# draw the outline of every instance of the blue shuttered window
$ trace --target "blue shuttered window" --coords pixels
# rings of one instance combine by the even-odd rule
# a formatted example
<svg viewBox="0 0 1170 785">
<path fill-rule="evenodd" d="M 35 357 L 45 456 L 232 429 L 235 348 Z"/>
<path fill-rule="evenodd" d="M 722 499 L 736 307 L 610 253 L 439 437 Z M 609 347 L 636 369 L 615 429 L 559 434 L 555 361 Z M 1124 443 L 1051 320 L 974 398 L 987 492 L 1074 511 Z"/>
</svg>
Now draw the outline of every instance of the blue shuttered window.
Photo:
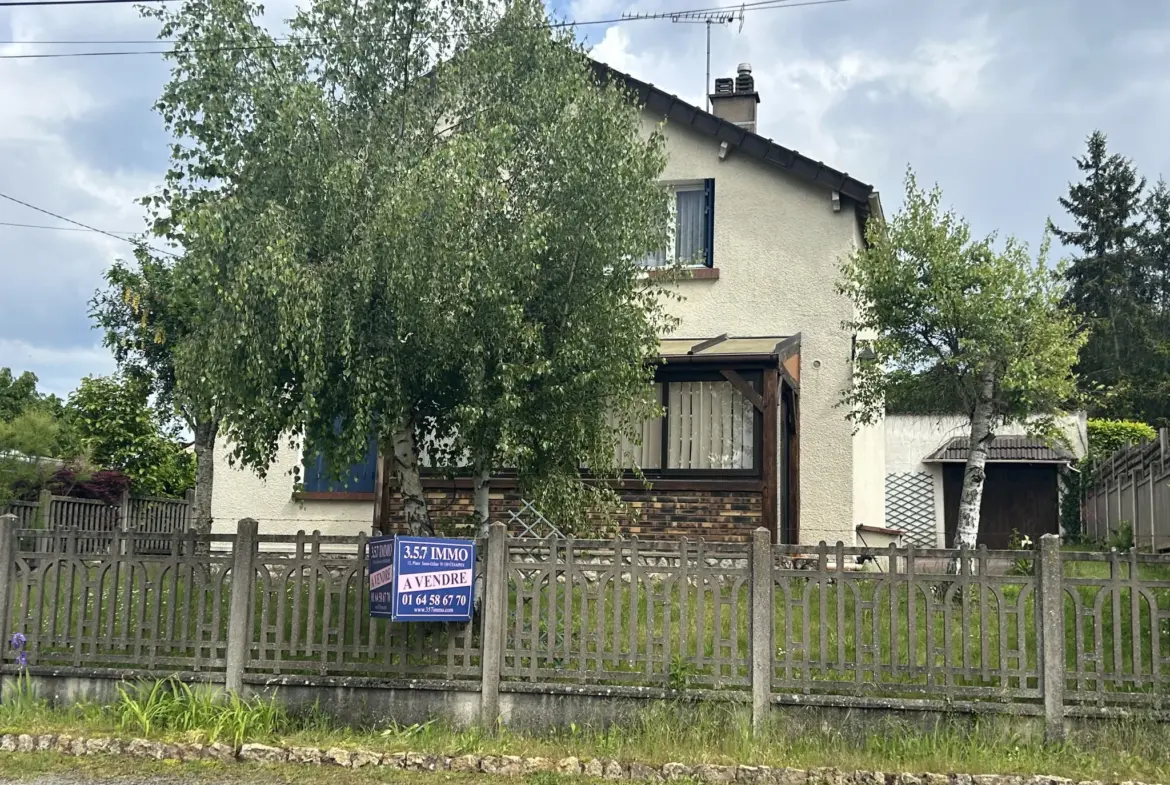
<svg viewBox="0 0 1170 785">
<path fill-rule="evenodd" d="M 306 451 L 304 459 L 304 487 L 306 492 L 360 492 L 373 493 L 376 485 L 378 452 L 376 440 L 371 439 L 366 453 L 362 460 L 348 467 L 339 480 L 334 478 L 334 474 L 328 471 L 323 456 Z"/>
<path fill-rule="evenodd" d="M 674 186 L 674 199 L 672 221 L 672 240 L 668 247 L 649 255 L 643 261 L 644 265 L 650 267 L 670 265 L 678 261 L 687 266 L 713 266 L 714 214 L 714 179 L 706 179 L 701 184 Z"/>
</svg>

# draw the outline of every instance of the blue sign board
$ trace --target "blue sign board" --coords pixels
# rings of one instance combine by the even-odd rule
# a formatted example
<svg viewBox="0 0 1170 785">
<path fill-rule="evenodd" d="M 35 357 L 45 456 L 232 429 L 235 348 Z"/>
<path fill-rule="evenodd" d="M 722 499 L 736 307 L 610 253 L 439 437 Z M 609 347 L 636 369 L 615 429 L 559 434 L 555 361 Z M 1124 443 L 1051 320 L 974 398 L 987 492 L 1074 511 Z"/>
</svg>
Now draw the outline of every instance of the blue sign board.
<svg viewBox="0 0 1170 785">
<path fill-rule="evenodd" d="M 393 615 L 394 536 L 372 537 L 367 543 L 367 556 L 369 580 L 369 611 L 371 617 L 391 619 Z"/>
<path fill-rule="evenodd" d="M 385 541 L 392 538 L 375 538 L 370 541 L 370 611 L 372 616 L 384 617 L 389 614 L 393 621 L 433 621 L 470 622 L 473 608 L 473 583 L 475 563 L 475 543 L 471 540 L 398 536 L 393 539 L 392 564 L 383 559 Z M 384 602 L 388 593 L 391 600 L 388 614 Z"/>
</svg>

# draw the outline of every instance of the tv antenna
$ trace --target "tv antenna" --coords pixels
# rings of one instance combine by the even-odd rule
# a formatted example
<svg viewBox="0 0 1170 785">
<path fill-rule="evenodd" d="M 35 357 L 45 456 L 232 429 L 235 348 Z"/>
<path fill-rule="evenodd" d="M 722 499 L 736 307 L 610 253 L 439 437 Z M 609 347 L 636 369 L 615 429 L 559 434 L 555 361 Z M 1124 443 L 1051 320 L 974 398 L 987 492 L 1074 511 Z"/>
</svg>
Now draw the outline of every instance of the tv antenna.
<svg viewBox="0 0 1170 785">
<path fill-rule="evenodd" d="M 712 89 L 711 82 L 711 31 L 713 25 L 726 25 L 738 21 L 739 25 L 738 32 L 742 32 L 745 8 L 741 5 L 739 9 L 728 11 L 695 11 L 670 13 L 644 14 L 622 13 L 622 20 L 631 20 L 669 19 L 672 23 L 689 24 L 702 24 L 706 26 L 706 67 L 704 91 L 706 109 L 709 113 L 711 108 L 709 95 Z"/>
</svg>

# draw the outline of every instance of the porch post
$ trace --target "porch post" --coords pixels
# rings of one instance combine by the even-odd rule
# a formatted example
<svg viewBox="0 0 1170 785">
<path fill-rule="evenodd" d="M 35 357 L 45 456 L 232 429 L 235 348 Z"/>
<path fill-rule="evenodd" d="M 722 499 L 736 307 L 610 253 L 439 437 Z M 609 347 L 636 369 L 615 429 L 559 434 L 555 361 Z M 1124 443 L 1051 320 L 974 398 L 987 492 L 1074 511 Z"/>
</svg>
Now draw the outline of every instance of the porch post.
<svg viewBox="0 0 1170 785">
<path fill-rule="evenodd" d="M 779 542 L 779 519 L 778 510 L 779 500 L 778 463 L 778 408 L 779 374 L 778 369 L 770 368 L 764 371 L 763 380 L 763 402 L 762 467 L 763 493 L 761 526 L 769 531 L 772 543 Z"/>
</svg>

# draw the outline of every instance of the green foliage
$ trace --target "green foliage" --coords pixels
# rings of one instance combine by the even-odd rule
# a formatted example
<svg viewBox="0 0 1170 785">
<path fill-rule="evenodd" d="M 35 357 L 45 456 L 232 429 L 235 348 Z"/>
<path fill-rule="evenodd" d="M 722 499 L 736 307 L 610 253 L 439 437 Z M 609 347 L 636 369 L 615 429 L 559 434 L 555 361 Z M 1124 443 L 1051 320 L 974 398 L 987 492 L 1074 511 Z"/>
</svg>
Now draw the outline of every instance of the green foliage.
<svg viewBox="0 0 1170 785">
<path fill-rule="evenodd" d="M 1107 548 L 1123 551 L 1131 550 L 1135 545 L 1133 524 L 1129 521 L 1120 521 L 1115 529 L 1110 532 L 1105 544 Z"/>
<path fill-rule="evenodd" d="M 685 693 L 689 686 L 695 670 L 694 666 L 689 660 L 677 654 L 672 657 L 667 677 L 666 686 L 669 693 L 677 696 Z"/>
<path fill-rule="evenodd" d="M 238 748 L 248 739 L 269 737 L 290 727 L 291 721 L 286 711 L 276 703 L 275 694 L 266 700 L 258 696 L 246 700 L 233 693 L 224 693 L 207 686 L 192 686 L 174 678 L 119 687 L 119 699 L 114 709 L 119 729 L 148 737 L 165 733 L 197 734 L 209 742 L 224 741 Z"/>
<path fill-rule="evenodd" d="M 49 709 L 48 701 L 43 698 L 37 696 L 32 684 L 30 675 L 27 670 L 22 669 L 16 676 L 11 689 L 5 689 L 4 699 L 0 704 L 0 724 L 7 726 L 27 726 L 32 719 L 42 717 Z"/>
<path fill-rule="evenodd" d="M 14 498 L 34 498 L 58 465 L 54 459 L 73 457 L 77 451 L 77 446 L 59 398 L 38 392 L 36 375 L 27 371 L 16 377 L 9 368 L 0 368 L 0 505 Z"/>
<path fill-rule="evenodd" d="M 288 433 L 323 453 L 329 466 L 345 467 L 365 451 L 371 431 L 394 457 L 402 491 L 424 450 L 441 469 L 469 460 L 484 469 L 515 468 L 523 491 L 562 526 L 607 489 L 581 483 L 580 466 L 602 475 L 615 472 L 611 410 L 626 431 L 657 411 L 651 385 L 658 335 L 669 322 L 660 303 L 661 281 L 648 280 L 636 261 L 665 242 L 667 198 L 656 183 L 665 162 L 661 133 L 643 138 L 639 111 L 616 86 L 600 86 L 571 31 L 550 30 L 541 4 L 457 0 L 351 3 L 317 0 L 291 19 L 292 40 L 279 48 L 257 23 L 258 7 L 245 0 L 214 0 L 209 4 L 145 12 L 160 20 L 162 36 L 175 39 L 172 76 L 157 105 L 176 140 L 165 190 L 150 202 L 160 217 L 156 229 L 182 241 L 187 256 L 183 284 L 206 318 L 176 353 L 177 382 L 183 389 L 222 408 L 237 458 L 264 474 Z"/>
<path fill-rule="evenodd" d="M 183 296 L 183 288 L 175 286 L 175 263 L 162 261 L 139 249 L 136 253 L 138 263 L 132 266 L 118 259 L 104 274 L 107 287 L 96 294 L 91 303 L 90 315 L 104 332 L 104 343 L 112 352 L 124 376 L 136 378 L 147 388 L 162 422 L 168 423 L 178 414 L 183 414 L 185 423 L 193 428 L 193 420 L 178 403 L 173 358 L 175 343 L 190 331 L 191 305 Z"/>
<path fill-rule="evenodd" d="M 1065 542 L 1074 543 L 1081 542 L 1084 536 L 1082 524 L 1082 503 L 1091 479 L 1087 472 L 1088 468 L 1087 460 L 1082 459 L 1074 471 L 1065 470 L 1060 473 L 1061 490 L 1060 505 L 1060 526 Z"/>
<path fill-rule="evenodd" d="M 1027 535 L 1021 535 L 1017 530 L 1013 528 L 1007 549 L 1014 551 L 1033 550 L 1036 544 Z M 1010 574 L 1023 576 L 1035 574 L 1035 559 L 1029 558 L 1020 558 L 1014 560 L 1009 570 Z"/>
<path fill-rule="evenodd" d="M 52 417 L 48 412 L 34 408 L 30 408 L 9 421 L 0 421 L 0 505 L 14 498 L 34 498 L 57 468 L 57 462 L 52 458 L 60 453 L 64 431 L 60 421 Z"/>
<path fill-rule="evenodd" d="M 1104 460 L 1123 447 L 1138 444 L 1156 439 L 1158 434 L 1154 428 L 1144 422 L 1090 418 L 1087 423 L 1088 445 L 1088 461 L 1090 465 L 1096 461 Z"/>
<path fill-rule="evenodd" d="M 36 390 L 37 380 L 36 375 L 28 371 L 23 372 L 19 377 L 15 377 L 10 368 L 0 368 L 0 421 L 6 422 L 12 420 L 28 408 L 39 402 L 40 398 Z"/>
<path fill-rule="evenodd" d="M 869 423 L 883 414 L 886 392 L 911 374 L 932 374 L 962 403 L 964 412 L 973 412 L 978 399 L 977 380 L 982 369 L 994 368 L 993 416 L 1000 422 L 1020 421 L 1031 416 L 1060 413 L 1075 391 L 1071 368 L 1081 341 L 1070 315 L 1059 304 L 1065 290 L 1045 262 L 1045 249 L 1033 260 L 1024 245 L 1010 237 L 1001 251 L 992 246 L 994 238 L 972 239 L 967 223 L 951 212 L 941 211 L 941 191 L 923 192 L 909 172 L 905 207 L 884 226 L 872 221 L 868 231 L 868 246 L 844 263 L 841 290 L 855 302 L 858 316 L 851 325 L 860 336 L 870 336 L 876 359 L 858 362 L 855 384 L 845 395 L 855 420 Z"/>
<path fill-rule="evenodd" d="M 194 459 L 177 441 L 175 429 L 160 423 L 148 400 L 148 387 L 142 378 L 111 376 L 107 377 L 85 377 L 69 398 L 68 407 L 79 441 L 98 467 L 121 471 L 131 479 L 133 492 L 143 495 L 180 496 L 194 484 Z"/>
<path fill-rule="evenodd" d="M 1058 239 L 1078 252 L 1065 272 L 1070 286 L 1067 299 L 1089 330 L 1089 339 L 1080 352 L 1077 368 L 1080 388 L 1094 416 L 1145 421 L 1161 425 L 1170 424 L 1170 195 L 1170 190 L 1163 180 L 1147 191 L 1146 182 L 1129 159 L 1109 151 L 1106 136 L 1098 130 L 1088 137 L 1085 154 L 1076 160 L 1084 179 L 1069 186 L 1068 194 L 1059 200 L 1073 226 L 1064 230 L 1049 222 Z"/>
<path fill-rule="evenodd" d="M 168 429 L 177 417 L 192 433 L 197 472 L 195 481 L 197 489 L 193 523 L 196 531 L 209 532 L 211 523 L 210 504 L 214 472 L 213 451 L 218 432 L 218 421 L 212 401 L 178 385 L 175 367 L 176 350 L 196 329 L 200 317 L 199 304 L 191 295 L 190 289 L 182 284 L 184 259 L 157 260 L 144 247 L 136 249 L 136 264 L 129 265 L 117 260 L 105 273 L 106 288 L 97 293 L 91 303 L 90 315 L 104 332 L 104 344 L 111 349 L 123 375 L 136 380 L 147 389 L 160 424 Z M 159 219 L 157 229 L 166 240 L 177 240 L 166 220 Z"/>
<path fill-rule="evenodd" d="M 887 398 L 917 379 L 929 381 L 918 386 L 916 395 L 937 401 L 940 408 L 956 407 L 972 419 L 971 444 L 979 444 L 1001 424 L 1026 421 L 1031 430 L 1055 437 L 1055 419 L 1075 396 L 1075 382 L 1071 369 L 1083 340 L 1071 315 L 1060 305 L 1065 290 L 1058 275 L 1046 266 L 1046 244 L 1034 260 L 1024 245 L 1010 237 L 1000 250 L 991 238 L 973 239 L 966 221 L 941 207 L 941 191 L 922 191 L 911 172 L 907 173 L 905 207 L 884 226 L 873 220 L 867 230 L 867 245 L 843 264 L 840 290 L 854 302 L 856 317 L 850 325 L 873 348 L 873 358 L 857 361 L 853 386 L 842 395 L 854 422 L 869 423 L 884 415 Z M 960 504 L 959 540 L 973 547 L 978 524 L 978 506 L 965 512 Z M 981 473 L 966 473 L 972 483 L 981 482 Z"/>
</svg>

